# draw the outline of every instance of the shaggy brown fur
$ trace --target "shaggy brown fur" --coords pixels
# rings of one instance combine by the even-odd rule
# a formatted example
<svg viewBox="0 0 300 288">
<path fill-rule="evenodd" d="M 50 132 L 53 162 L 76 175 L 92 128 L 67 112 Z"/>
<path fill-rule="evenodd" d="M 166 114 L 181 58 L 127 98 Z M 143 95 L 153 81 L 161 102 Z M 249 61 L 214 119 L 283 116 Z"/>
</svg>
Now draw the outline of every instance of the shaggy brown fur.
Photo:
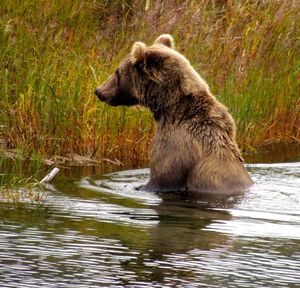
<svg viewBox="0 0 300 288">
<path fill-rule="evenodd" d="M 140 104 L 150 108 L 158 124 L 156 134 L 152 142 L 151 168 L 150 182 L 145 187 L 150 190 L 165 191 L 187 190 L 193 192 L 214 192 L 235 193 L 247 188 L 253 183 L 244 166 L 241 154 L 235 142 L 235 124 L 227 109 L 212 95 L 206 83 L 193 68 L 185 57 L 176 51 L 173 39 L 170 35 L 164 34 L 157 38 L 154 44 L 148 47 L 143 42 L 136 42 L 133 46 L 131 53 L 122 61 L 118 69 L 109 79 L 96 89 L 96 93 L 100 100 L 114 106 L 121 105 L 131 105 Z"/>
</svg>

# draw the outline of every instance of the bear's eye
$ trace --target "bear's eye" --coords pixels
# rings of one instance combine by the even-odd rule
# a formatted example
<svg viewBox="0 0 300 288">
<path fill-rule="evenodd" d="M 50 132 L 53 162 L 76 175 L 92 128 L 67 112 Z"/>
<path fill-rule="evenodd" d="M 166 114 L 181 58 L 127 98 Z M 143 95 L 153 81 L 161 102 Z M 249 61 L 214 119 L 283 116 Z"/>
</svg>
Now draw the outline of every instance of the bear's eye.
<svg viewBox="0 0 300 288">
<path fill-rule="evenodd" d="M 117 83 L 119 83 L 120 79 L 120 74 L 119 67 L 115 72 L 115 74 L 117 78 Z"/>
</svg>

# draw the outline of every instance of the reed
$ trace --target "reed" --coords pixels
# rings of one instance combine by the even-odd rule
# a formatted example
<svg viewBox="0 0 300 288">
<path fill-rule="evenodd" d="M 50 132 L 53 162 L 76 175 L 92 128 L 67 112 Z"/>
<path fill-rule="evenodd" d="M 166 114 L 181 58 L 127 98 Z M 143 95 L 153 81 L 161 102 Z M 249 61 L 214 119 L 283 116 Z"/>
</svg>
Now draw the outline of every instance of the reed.
<svg viewBox="0 0 300 288">
<path fill-rule="evenodd" d="M 238 127 L 237 142 L 244 149 L 267 142 L 300 140 L 299 99 L 299 42 L 300 4 L 297 0 L 252 1 L 216 1 L 147 1 L 147 12 L 143 0 L 95 1 L 65 0 L 61 1 L 39 0 L 16 1 L 2 0 L 0 6 L 0 152 L 21 154 L 24 159 L 39 159 L 48 163 L 81 155 L 94 159 L 143 160 L 148 158 L 149 144 L 155 128 L 155 124 L 149 111 L 143 108 L 110 107 L 98 101 L 94 95 L 94 89 L 115 70 L 119 62 L 128 52 L 134 40 L 142 40 L 148 43 L 161 33 L 171 33 L 178 42 L 178 49 L 190 59 L 192 63 L 209 84 L 213 92 L 232 112 Z"/>
<path fill-rule="evenodd" d="M 41 161 L 36 159 L 33 161 L 23 161 L 23 157 L 20 155 L 14 155 L 14 159 L 12 162 L 12 159 L 4 156 L 0 157 L 0 205 L 7 204 L 21 205 L 27 203 L 32 203 L 41 204 L 45 200 L 46 196 L 45 190 L 43 185 L 39 183 L 37 179 L 41 179 L 41 173 L 45 173 L 41 167 Z"/>
</svg>

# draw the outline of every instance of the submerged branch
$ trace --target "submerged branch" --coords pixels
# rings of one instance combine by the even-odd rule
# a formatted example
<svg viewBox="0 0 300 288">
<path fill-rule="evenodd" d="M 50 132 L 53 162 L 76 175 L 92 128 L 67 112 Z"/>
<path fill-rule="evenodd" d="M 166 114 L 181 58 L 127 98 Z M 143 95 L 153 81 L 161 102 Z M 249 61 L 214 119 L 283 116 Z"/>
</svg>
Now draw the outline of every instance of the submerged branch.
<svg viewBox="0 0 300 288">
<path fill-rule="evenodd" d="M 55 167 L 55 168 L 51 170 L 51 172 L 44 177 L 39 183 L 42 184 L 48 183 L 57 175 L 60 170 L 59 168 Z"/>
</svg>

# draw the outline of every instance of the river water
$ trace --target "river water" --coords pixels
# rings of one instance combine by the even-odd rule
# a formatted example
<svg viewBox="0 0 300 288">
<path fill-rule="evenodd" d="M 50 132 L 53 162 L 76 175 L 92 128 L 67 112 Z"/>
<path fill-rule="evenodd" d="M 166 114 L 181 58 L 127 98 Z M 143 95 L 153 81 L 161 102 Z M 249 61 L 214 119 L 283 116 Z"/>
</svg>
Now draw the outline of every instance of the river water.
<svg viewBox="0 0 300 288">
<path fill-rule="evenodd" d="M 46 187 L 44 203 L 40 204 L 22 203 L 18 205 L 0 204 L 0 288 L 15 287 L 88 287 L 280 287 L 300 287 L 300 162 L 289 163 L 253 164 L 247 166 L 256 184 L 244 195 L 225 199 L 219 198 L 193 197 L 167 193 L 149 193 L 135 190 L 136 187 L 146 182 L 149 175 L 149 169 L 128 170 L 106 174 L 94 168 L 84 170 L 65 168 L 54 181 Z"/>
</svg>

